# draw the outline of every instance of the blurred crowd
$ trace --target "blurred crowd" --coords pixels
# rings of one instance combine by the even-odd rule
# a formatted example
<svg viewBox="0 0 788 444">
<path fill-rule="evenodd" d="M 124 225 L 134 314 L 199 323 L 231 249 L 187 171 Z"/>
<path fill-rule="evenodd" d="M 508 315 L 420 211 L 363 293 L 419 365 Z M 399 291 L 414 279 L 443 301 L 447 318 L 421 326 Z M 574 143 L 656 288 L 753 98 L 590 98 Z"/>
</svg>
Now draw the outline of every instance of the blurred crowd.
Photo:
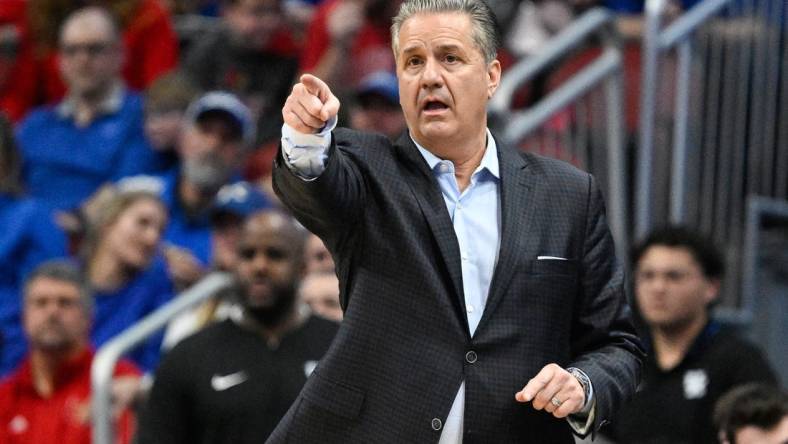
<svg viewBox="0 0 788 444">
<path fill-rule="evenodd" d="M 81 443 L 90 441 L 90 368 L 94 350 L 215 270 L 232 273 L 236 285 L 171 321 L 165 331 L 145 342 L 117 365 L 113 391 L 118 442 L 167 443 L 262 442 L 286 411 L 340 328 L 343 304 L 331 252 L 280 208 L 269 181 L 282 124 L 281 107 L 299 73 L 310 72 L 326 80 L 343 101 L 339 124 L 396 138 L 405 129 L 389 35 L 389 24 L 401 0 L 1 0 L 0 11 L 0 378 L 0 443 Z M 752 433 L 773 434 L 786 443 L 788 413 L 785 392 L 768 388 L 776 379 L 756 347 L 725 331 L 707 315 L 717 295 L 722 272 L 717 255 L 696 233 L 677 227 L 654 233 L 637 251 L 634 263 L 636 303 L 652 348 L 640 392 L 604 436 L 625 443 L 768 442 L 746 440 Z M 643 2 L 636 0 L 491 0 L 504 31 L 503 67 L 532 53 L 585 9 L 600 4 L 622 12 L 622 33 L 636 39 Z M 548 83 L 531 86 L 536 97 Z M 764 408 L 761 393 L 775 398 Z M 755 384 L 725 395 L 732 387 Z M 675 3 L 677 12 L 693 3 Z"/>
</svg>

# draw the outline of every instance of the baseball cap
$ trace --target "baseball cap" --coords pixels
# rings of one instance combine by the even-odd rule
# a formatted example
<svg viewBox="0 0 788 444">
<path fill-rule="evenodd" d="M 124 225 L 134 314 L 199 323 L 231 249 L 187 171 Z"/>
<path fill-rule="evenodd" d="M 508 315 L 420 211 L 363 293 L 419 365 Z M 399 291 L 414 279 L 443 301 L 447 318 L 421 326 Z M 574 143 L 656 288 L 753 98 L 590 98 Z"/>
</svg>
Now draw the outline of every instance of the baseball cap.
<svg viewBox="0 0 788 444">
<path fill-rule="evenodd" d="M 210 112 L 218 112 L 223 113 L 231 117 L 238 126 L 244 141 L 247 143 L 252 143 L 255 135 L 255 129 L 250 110 L 233 94 L 222 91 L 212 91 L 204 94 L 190 104 L 186 111 L 185 115 L 186 121 L 193 124 L 206 114 Z"/>
<path fill-rule="evenodd" d="M 359 84 L 356 93 L 360 100 L 369 95 L 377 95 L 382 97 L 392 104 L 399 104 L 398 80 L 395 74 L 389 71 L 376 71 L 364 77 Z"/>
<path fill-rule="evenodd" d="M 269 200 L 263 193 L 250 183 L 243 181 L 223 186 L 218 192 L 214 201 L 211 213 L 214 218 L 221 214 L 230 214 L 244 218 L 249 216 L 254 213 L 272 206 Z"/>
</svg>

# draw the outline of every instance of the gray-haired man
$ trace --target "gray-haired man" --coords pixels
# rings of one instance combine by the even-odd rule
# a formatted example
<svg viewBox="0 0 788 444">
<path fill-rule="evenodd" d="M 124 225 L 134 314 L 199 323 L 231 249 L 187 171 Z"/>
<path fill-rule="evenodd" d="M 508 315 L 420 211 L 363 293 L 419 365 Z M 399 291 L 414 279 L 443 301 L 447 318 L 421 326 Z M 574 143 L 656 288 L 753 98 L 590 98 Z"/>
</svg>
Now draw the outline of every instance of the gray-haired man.
<svg viewBox="0 0 788 444">
<path fill-rule="evenodd" d="M 334 128 L 339 103 L 326 84 L 310 74 L 302 77 L 285 104 L 282 149 L 274 170 L 274 185 L 281 198 L 307 228 L 322 238 L 335 259 L 345 314 L 338 338 L 269 442 L 439 442 L 444 443 L 573 442 L 571 430 L 584 435 L 609 418 L 635 388 L 642 350 L 630 322 L 621 269 L 617 266 L 600 193 L 593 178 L 563 163 L 517 152 L 497 141 L 487 129 L 486 107 L 500 81 L 495 20 L 487 4 L 477 0 L 417 0 L 404 2 L 391 30 L 401 103 L 409 130 L 393 143 L 381 137 Z"/>
</svg>

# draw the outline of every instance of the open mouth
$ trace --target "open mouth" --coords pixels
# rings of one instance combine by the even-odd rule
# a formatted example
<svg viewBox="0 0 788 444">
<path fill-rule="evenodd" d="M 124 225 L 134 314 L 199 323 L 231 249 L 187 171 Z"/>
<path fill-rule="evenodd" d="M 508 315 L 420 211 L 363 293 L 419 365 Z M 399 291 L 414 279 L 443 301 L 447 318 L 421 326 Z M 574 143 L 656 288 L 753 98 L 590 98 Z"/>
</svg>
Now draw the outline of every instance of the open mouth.
<svg viewBox="0 0 788 444">
<path fill-rule="evenodd" d="M 440 101 L 436 100 L 429 100 L 423 105 L 423 110 L 429 112 L 438 112 L 443 111 L 448 109 L 448 105 Z"/>
</svg>

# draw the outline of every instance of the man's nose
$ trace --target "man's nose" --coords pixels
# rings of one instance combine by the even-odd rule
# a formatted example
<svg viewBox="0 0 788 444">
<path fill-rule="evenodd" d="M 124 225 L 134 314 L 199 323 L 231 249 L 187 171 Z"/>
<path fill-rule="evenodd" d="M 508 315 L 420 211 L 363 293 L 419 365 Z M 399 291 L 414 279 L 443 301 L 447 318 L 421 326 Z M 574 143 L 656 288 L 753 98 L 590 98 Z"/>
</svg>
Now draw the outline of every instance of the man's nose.
<svg viewBox="0 0 788 444">
<path fill-rule="evenodd" d="M 431 89 L 439 88 L 443 86 L 443 81 L 441 67 L 437 60 L 433 58 L 428 58 L 425 62 L 424 68 L 422 72 L 421 83 L 422 88 Z"/>
<path fill-rule="evenodd" d="M 269 266 L 269 259 L 264 252 L 256 252 L 252 261 L 252 265 L 253 269 L 259 273 L 267 271 Z"/>
<path fill-rule="evenodd" d="M 656 274 L 650 281 L 650 286 L 653 291 L 662 292 L 666 290 L 668 280 L 664 274 Z"/>
<path fill-rule="evenodd" d="M 40 305 L 40 310 L 45 316 L 48 319 L 56 318 L 58 315 L 61 307 L 57 301 L 48 301 Z"/>
</svg>

